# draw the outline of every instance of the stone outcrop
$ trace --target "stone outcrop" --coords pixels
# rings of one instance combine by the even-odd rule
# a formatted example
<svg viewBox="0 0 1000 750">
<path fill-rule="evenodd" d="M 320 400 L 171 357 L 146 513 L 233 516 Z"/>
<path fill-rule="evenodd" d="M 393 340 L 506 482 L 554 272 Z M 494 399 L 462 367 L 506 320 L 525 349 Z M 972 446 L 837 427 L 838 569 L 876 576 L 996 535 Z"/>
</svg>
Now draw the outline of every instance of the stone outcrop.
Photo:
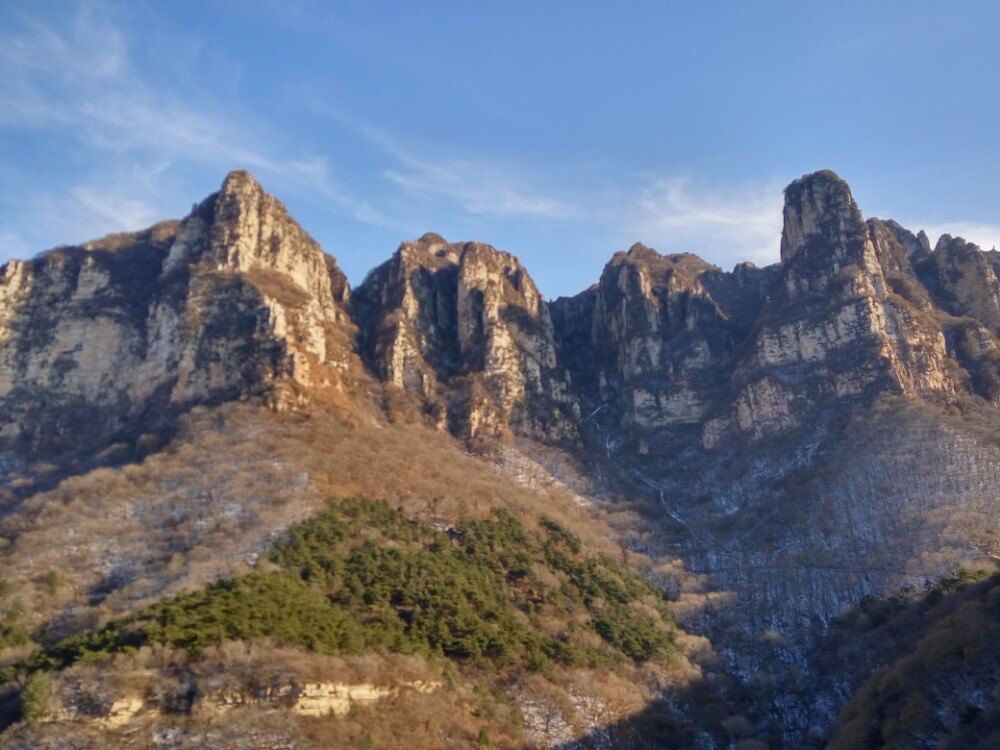
<svg viewBox="0 0 1000 750">
<path fill-rule="evenodd" d="M 175 713 L 182 708 L 187 712 L 210 716 L 242 708 L 284 709 L 301 716 L 319 717 L 348 715 L 353 707 L 371 705 L 395 697 L 406 691 L 424 694 L 432 693 L 442 688 L 444 683 L 436 680 L 405 680 L 390 684 L 376 684 L 364 682 L 309 682 L 287 681 L 241 689 L 231 688 L 196 692 L 193 703 L 179 696 L 158 696 L 155 688 L 146 686 L 148 695 L 131 692 L 122 692 L 99 681 L 89 684 L 82 681 L 59 685 L 59 692 L 46 709 L 45 720 L 56 722 L 73 722 L 92 723 L 104 730 L 115 730 L 127 726 L 138 718 L 152 719 L 159 714 Z"/>
<path fill-rule="evenodd" d="M 271 196 L 244 171 L 228 175 L 220 192 L 207 198 L 182 222 L 167 222 L 140 233 L 113 236 L 76 247 L 58 248 L 29 261 L 11 261 L 0 269 L 0 446 L 34 450 L 98 445 L 132 429 L 147 428 L 168 413 L 199 404 L 260 394 L 281 407 L 297 402 L 303 388 L 341 388 L 354 356 L 346 279 L 334 263 Z"/>
<path fill-rule="evenodd" d="M 573 382 L 590 406 L 614 413 L 618 425 L 645 429 L 702 422 L 713 406 L 718 390 L 725 385 L 733 366 L 733 357 L 775 278 L 773 270 L 742 264 L 729 274 L 690 254 L 664 256 L 638 243 L 627 252 L 617 253 L 603 271 L 599 284 L 576 298 L 557 300 L 553 305 L 561 352 L 569 365 Z"/>
<path fill-rule="evenodd" d="M 796 180 L 786 190 L 780 264 L 763 269 L 744 263 L 728 273 L 690 254 L 662 255 L 642 244 L 614 255 L 595 286 L 574 298 L 547 303 L 517 258 L 478 242 L 449 243 L 434 233 L 403 244 L 390 260 L 373 270 L 353 295 L 336 264 L 247 172 L 235 172 L 184 220 L 47 253 L 29 262 L 12 261 L 0 270 L 0 442 L 31 449 L 102 440 L 189 405 L 258 395 L 281 407 L 301 405 L 320 389 L 338 391 L 366 365 L 378 379 L 416 399 L 429 421 L 464 438 L 516 434 L 573 444 L 590 428 L 644 439 L 684 430 L 710 450 L 728 440 L 785 434 L 833 409 L 888 393 L 943 398 L 970 391 L 1000 404 L 1000 258 L 946 235 L 932 252 L 928 239 L 890 221 L 864 220 L 845 182 L 827 170 Z"/>
<path fill-rule="evenodd" d="M 931 285 L 937 291 L 939 304 L 953 316 L 974 318 L 994 333 L 1000 333 L 1000 254 L 995 251 L 987 253 L 982 251 L 975 245 L 959 238 L 944 234 L 937 243 L 929 261 L 933 263 Z"/>
<path fill-rule="evenodd" d="M 376 374 L 388 383 L 417 395 L 436 424 L 465 437 L 501 434 L 511 429 L 535 436 L 561 439 L 574 436 L 572 404 L 568 396 L 565 370 L 557 363 L 550 309 L 521 263 L 512 255 L 476 242 L 447 243 L 439 235 L 427 234 L 416 241 L 403 243 L 391 259 L 371 272 L 356 292 L 353 303 L 362 331 L 362 354 Z"/>
<path fill-rule="evenodd" d="M 228 690 L 212 691 L 202 695 L 194 707 L 197 711 L 211 713 L 249 706 L 284 707 L 299 715 L 321 717 L 330 715 L 346 716 L 355 705 L 370 705 L 399 695 L 401 691 L 413 691 L 419 693 L 431 693 L 443 687 L 440 681 L 414 680 L 385 685 L 369 683 L 325 682 L 291 682 L 273 685 L 253 691 Z"/>
<path fill-rule="evenodd" d="M 795 181 L 786 189 L 785 224 L 783 231 L 781 277 L 758 320 L 732 381 L 737 393 L 731 404 L 705 426 L 703 440 L 710 448 L 725 436 L 749 433 L 756 437 L 794 428 L 816 416 L 818 408 L 887 393 L 921 394 L 953 394 L 958 386 L 948 360 L 945 338 L 936 318 L 927 314 L 928 298 L 912 280 L 907 255 L 893 233 L 878 222 L 865 223 L 847 185 L 831 172 L 820 172 Z"/>
<path fill-rule="evenodd" d="M 819 418 L 824 410 L 836 410 L 889 393 L 945 398 L 967 390 L 968 375 L 955 361 L 959 345 L 950 341 L 933 298 L 912 266 L 933 256 L 925 235 L 913 235 L 895 222 L 865 221 L 844 181 L 826 170 L 798 179 L 787 188 L 781 244 L 782 264 L 762 269 L 743 263 L 728 274 L 692 255 L 662 255 L 640 244 L 613 257 L 596 286 L 574 298 L 557 300 L 552 306 L 561 360 L 566 362 L 576 394 L 601 431 L 650 436 L 686 426 L 699 430 L 702 444 L 710 449 L 727 440 L 781 435 Z M 962 343 L 969 359 L 989 359 L 990 338 L 967 330 Z M 988 289 L 981 285 L 980 299 L 989 300 Z"/>
</svg>

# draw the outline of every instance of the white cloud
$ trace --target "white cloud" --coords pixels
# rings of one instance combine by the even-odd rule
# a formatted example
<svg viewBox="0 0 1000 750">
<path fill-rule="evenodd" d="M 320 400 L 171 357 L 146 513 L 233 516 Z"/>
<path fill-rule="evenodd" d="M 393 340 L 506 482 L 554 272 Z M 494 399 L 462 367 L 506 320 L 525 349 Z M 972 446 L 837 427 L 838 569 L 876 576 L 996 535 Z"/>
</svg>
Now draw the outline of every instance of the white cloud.
<svg viewBox="0 0 1000 750">
<path fill-rule="evenodd" d="M 522 166 L 476 157 L 453 158 L 418 155 L 395 140 L 369 128 L 362 128 L 364 134 L 398 163 L 383 175 L 413 197 L 450 204 L 470 214 L 509 220 L 538 220 L 584 224 L 626 246 L 637 240 L 656 247 L 662 252 L 695 251 L 713 262 L 729 265 L 748 259 L 763 265 L 778 261 L 783 195 L 780 183 L 747 185 L 734 188 L 711 186 L 688 178 L 646 175 L 596 179 L 593 174 L 564 176 L 559 185 Z"/>
<path fill-rule="evenodd" d="M 654 178 L 633 189 L 634 198 L 623 196 L 620 209 L 611 212 L 607 221 L 622 232 L 666 252 L 693 251 L 718 264 L 731 265 L 748 259 L 762 265 L 778 261 L 781 234 L 783 194 L 779 184 L 761 184 L 734 188 L 713 186 L 696 182 L 687 178 Z"/>
<path fill-rule="evenodd" d="M 0 266 L 8 259 L 26 257 L 31 254 L 32 249 L 27 242 L 23 240 L 19 234 L 8 230 L 0 230 Z"/>
<path fill-rule="evenodd" d="M 0 170 L 0 182 L 3 186 L 3 209 L 8 216 L 16 217 L 21 242 L 0 244 L 0 258 L 24 256 L 42 250 L 43 246 L 28 247 L 23 236 L 45 238 L 46 246 L 85 241 L 111 232 L 141 229 L 163 218 L 162 209 L 167 188 L 166 164 L 111 167 L 98 170 L 81 178 L 42 187 L 34 184 L 30 177 L 9 169 Z"/>
<path fill-rule="evenodd" d="M 385 176 L 394 184 L 413 195 L 443 199 L 471 214 L 501 217 L 564 220 L 581 218 L 579 207 L 545 192 L 532 184 L 534 177 L 510 167 L 501 167 L 487 162 L 462 159 L 422 159 L 397 151 L 394 155 L 400 160 L 400 166 L 385 171 Z"/>
<path fill-rule="evenodd" d="M 0 52 L 0 124 L 15 129 L 46 130 L 84 142 L 90 147 L 112 152 L 148 151 L 173 157 L 230 161 L 253 167 L 267 163 L 249 144 L 253 140 L 233 124 L 209 114 L 206 106 L 193 107 L 170 92 L 147 86 L 129 59 L 125 32 L 109 22 L 110 12 L 102 5 L 85 5 L 60 29 L 28 20 L 20 31 L 3 36 Z"/>
</svg>

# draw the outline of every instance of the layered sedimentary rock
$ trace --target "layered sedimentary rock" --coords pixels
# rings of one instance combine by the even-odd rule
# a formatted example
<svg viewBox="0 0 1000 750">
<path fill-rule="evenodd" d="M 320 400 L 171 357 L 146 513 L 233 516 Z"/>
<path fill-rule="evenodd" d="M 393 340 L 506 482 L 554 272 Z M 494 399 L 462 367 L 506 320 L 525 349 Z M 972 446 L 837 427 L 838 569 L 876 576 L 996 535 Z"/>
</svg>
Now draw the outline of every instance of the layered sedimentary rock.
<svg viewBox="0 0 1000 750">
<path fill-rule="evenodd" d="M 935 318 L 926 314 L 926 295 L 914 289 L 895 290 L 889 279 L 909 274 L 908 259 L 893 235 L 874 224 L 866 224 L 845 183 L 831 172 L 820 172 L 793 182 L 786 190 L 781 277 L 761 315 L 732 380 L 737 392 L 733 402 L 705 426 L 703 440 L 710 447 L 726 436 L 749 433 L 757 437 L 799 426 L 804 420 L 814 418 L 818 407 L 885 393 L 923 394 L 955 392 L 957 384 L 948 359 L 944 336 Z"/>
<path fill-rule="evenodd" d="M 414 242 L 403 243 L 391 259 L 371 272 L 354 296 L 354 307 L 361 327 L 363 356 L 380 378 L 419 397 L 437 424 L 463 436 L 499 435 L 511 429 L 534 436 L 561 439 L 574 435 L 572 402 L 568 396 L 565 371 L 557 362 L 549 309 L 528 273 L 514 256 L 479 243 L 447 243 L 439 235 L 427 234 Z"/>
<path fill-rule="evenodd" d="M 728 274 L 690 254 L 664 256 L 641 245 L 613 256 L 598 285 L 575 298 L 553 302 L 559 349 L 587 411 L 602 410 L 614 417 L 609 424 L 635 432 L 687 424 L 700 426 L 702 443 L 709 449 L 726 440 L 783 435 L 818 417 L 824 408 L 838 409 L 888 393 L 945 397 L 968 388 L 968 375 L 955 360 L 960 351 L 968 351 L 964 359 L 977 362 L 990 357 L 992 337 L 968 321 L 962 338 L 951 336 L 932 295 L 921 282 L 910 262 L 941 264 L 942 248 L 931 254 L 925 235 L 915 236 L 893 222 L 865 221 L 845 182 L 831 172 L 817 172 L 792 183 L 786 191 L 780 265 L 762 269 L 744 263 Z M 977 299 L 974 317 L 988 327 L 995 304 L 985 254 L 975 249 L 960 280 L 948 282 L 959 299 Z"/>
<path fill-rule="evenodd" d="M 301 388 L 337 387 L 352 358 L 351 325 L 345 311 L 348 292 L 345 278 L 334 262 L 245 171 L 228 175 L 220 191 L 199 204 L 182 222 L 167 222 L 140 233 L 117 235 L 75 247 L 58 248 L 29 261 L 11 261 L 0 269 L 0 442 L 30 450 L 96 446 L 124 431 L 145 429 L 175 409 L 256 394 L 265 395 L 278 405 L 294 402 Z"/>
<path fill-rule="evenodd" d="M 728 274 L 691 254 L 663 255 L 638 243 L 627 252 L 618 252 L 604 270 L 599 284 L 575 298 L 557 300 L 553 305 L 561 353 L 569 366 L 573 384 L 589 406 L 613 413 L 618 425 L 642 430 L 671 425 L 696 424 L 705 419 L 732 373 L 735 356 L 776 277 L 774 269 L 759 269 L 747 262 Z"/>
<path fill-rule="evenodd" d="M 890 221 L 864 220 L 845 182 L 830 171 L 807 175 L 786 189 L 780 264 L 762 269 L 743 263 L 728 273 L 690 254 L 662 255 L 640 244 L 613 256 L 595 286 L 574 298 L 547 303 L 517 258 L 481 243 L 448 243 L 433 233 L 405 244 L 361 284 L 352 301 L 345 276 L 283 208 L 245 172 L 236 172 L 186 219 L 6 264 L 0 280 L 0 436 L 5 444 L 39 445 L 77 440 L 81 431 L 109 437 L 146 413 L 260 393 L 280 405 L 304 404 L 309 389 L 343 387 L 344 373 L 360 368 L 358 354 L 377 377 L 417 398 L 431 421 L 464 437 L 517 433 L 573 443 L 590 423 L 611 434 L 649 438 L 664 430 L 681 430 L 710 450 L 727 441 L 785 435 L 833 410 L 889 393 L 945 399 L 968 391 L 1000 404 L 1000 258 L 946 235 L 932 252 L 928 239 Z"/>
</svg>

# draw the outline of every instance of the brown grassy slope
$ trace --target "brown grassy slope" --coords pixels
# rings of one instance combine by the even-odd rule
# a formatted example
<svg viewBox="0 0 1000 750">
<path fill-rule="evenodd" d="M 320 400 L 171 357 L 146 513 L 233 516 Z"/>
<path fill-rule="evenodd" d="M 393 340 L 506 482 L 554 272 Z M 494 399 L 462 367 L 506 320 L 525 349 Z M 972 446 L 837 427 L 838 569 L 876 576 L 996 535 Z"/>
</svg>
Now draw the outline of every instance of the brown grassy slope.
<svg viewBox="0 0 1000 750">
<path fill-rule="evenodd" d="M 328 499 L 358 496 L 385 498 L 404 507 L 410 515 L 443 522 L 456 521 L 460 515 L 484 516 L 492 507 L 504 505 L 531 526 L 543 512 L 573 530 L 592 551 L 622 556 L 600 507 L 582 505 L 578 496 L 558 485 L 523 487 L 491 463 L 468 453 L 452 437 L 413 424 L 350 425 L 324 414 L 281 414 L 243 403 L 211 408 L 197 408 L 184 418 L 179 435 L 162 450 L 137 464 L 95 470 L 65 480 L 52 490 L 31 496 L 0 523 L 0 575 L 17 589 L 37 628 L 53 625 L 60 634 L 94 623 L 180 589 L 196 587 L 222 576 L 245 572 L 287 526 L 316 512 Z M 60 583 L 54 592 L 46 579 L 49 570 L 59 571 Z"/>
<path fill-rule="evenodd" d="M 530 528 L 537 528 L 539 516 L 547 515 L 580 536 L 589 554 L 604 552 L 653 573 L 697 586 L 677 561 L 656 561 L 623 550 L 613 539 L 640 526 L 636 516 L 618 505 L 610 509 L 579 493 L 588 489 L 572 459 L 530 445 L 504 446 L 499 463 L 469 453 L 452 437 L 416 424 L 350 423 L 326 413 L 276 413 L 247 403 L 192 410 L 172 443 L 138 464 L 99 469 L 65 480 L 53 490 L 32 496 L 1 524 L 0 574 L 25 603 L 35 637 L 51 637 L 86 628 L 177 591 L 199 587 L 217 578 L 246 572 L 289 524 L 314 514 L 332 497 L 379 496 L 403 507 L 409 515 L 448 525 L 465 515 L 484 517 L 492 507 L 505 506 Z M 278 745 L 290 741 L 307 748 L 313 735 L 338 737 L 349 747 L 370 732 L 380 747 L 401 739 L 416 748 L 422 735 L 407 722 L 418 715 L 462 746 L 477 746 L 480 730 L 486 728 L 494 747 L 517 747 L 570 738 L 643 708 L 659 687 L 682 689 L 702 672 L 685 655 L 709 665 L 715 657 L 706 640 L 679 633 L 680 655 L 673 666 L 596 674 L 584 669 L 559 672 L 554 682 L 539 675 L 490 675 L 471 669 L 456 692 L 405 698 L 364 721 L 322 723 L 257 708 L 215 719 L 192 714 L 148 716 L 115 737 L 111 747 L 144 747 L 156 733 L 171 731 L 222 747 L 241 747 L 241 732 Z M 88 735 L 101 736 L 102 729 L 59 722 L 45 729 L 22 727 L 5 739 L 56 746 L 71 735 L 85 747 Z M 326 657 L 262 648 L 257 657 L 266 662 L 295 660 L 308 672 Z M 115 667 L 126 683 L 139 678 L 158 682 L 172 673 L 120 664 Z M 56 677 L 57 688 L 97 685 L 94 674 L 76 668 Z M 477 682 L 503 696 L 478 707 Z M 202 679 L 212 662 L 185 665 Z M 553 480 L 548 467 L 557 467 L 562 481 Z M 47 574 L 59 571 L 55 587 Z"/>
</svg>

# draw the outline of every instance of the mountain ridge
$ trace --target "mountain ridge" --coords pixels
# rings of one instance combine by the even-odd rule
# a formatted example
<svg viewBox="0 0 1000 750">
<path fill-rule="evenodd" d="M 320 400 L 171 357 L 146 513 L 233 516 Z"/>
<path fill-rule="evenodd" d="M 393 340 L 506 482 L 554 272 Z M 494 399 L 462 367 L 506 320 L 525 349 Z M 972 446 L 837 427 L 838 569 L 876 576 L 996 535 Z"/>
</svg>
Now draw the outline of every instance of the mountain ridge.
<svg viewBox="0 0 1000 750">
<path fill-rule="evenodd" d="M 824 736 L 857 675 L 834 675 L 835 688 L 797 680 L 816 677 L 818 633 L 859 600 L 935 581 L 969 560 L 1000 553 L 995 524 L 996 487 L 1000 486 L 1000 259 L 958 238 L 943 236 L 935 244 L 889 220 L 864 218 L 845 181 L 828 169 L 796 179 L 786 190 L 780 263 L 761 268 L 745 262 L 726 272 L 690 253 L 662 254 L 640 243 L 612 255 L 596 284 L 574 296 L 546 301 L 517 257 L 480 242 L 450 243 L 432 232 L 405 243 L 353 290 L 332 257 L 245 171 L 235 171 L 185 218 L 0 265 L 0 516 L 10 568 L 35 581 L 46 558 L 23 546 L 60 518 L 55 500 L 76 508 L 66 494 L 117 466 L 137 479 L 111 482 L 151 526 L 149 559 L 102 552 L 103 535 L 73 548 L 108 567 L 75 612 L 40 603 L 53 634 L 72 633 L 108 601 L 127 610 L 190 581 L 184 559 L 210 540 L 248 560 L 320 502 L 310 483 L 336 463 L 306 444 L 310 430 L 345 451 L 347 476 L 393 466 L 392 498 L 424 508 L 402 485 L 441 460 L 456 462 L 455 444 L 487 459 L 522 483 L 589 487 L 581 496 L 559 496 L 580 514 L 640 511 L 642 519 L 614 532 L 630 551 L 654 560 L 675 559 L 727 592 L 686 610 L 679 624 L 711 640 L 755 696 L 753 705 L 780 707 L 752 717 L 762 731 L 791 747 Z M 282 452 L 283 439 L 299 453 L 242 499 L 239 482 L 218 476 L 193 445 L 225 445 L 246 463 L 268 461 L 264 447 Z M 156 491 L 151 467 L 171 449 L 209 472 L 203 480 L 173 470 L 170 488 Z M 173 497 L 174 486 L 190 487 L 199 509 L 179 515 L 196 530 L 175 533 L 155 497 Z M 386 487 L 389 480 L 322 480 L 339 486 Z M 808 714 L 798 702 L 804 694 L 822 697 L 819 710 Z M 201 552 L 215 576 L 230 563 Z M 378 437 L 402 456 L 380 457 Z M 261 440 L 260 447 L 241 444 L 240 430 Z M 767 672 L 776 682 L 758 686 L 752 675 Z M 407 439 L 436 448 L 429 453 L 406 447 Z M 142 570 L 155 571 L 154 581 L 141 586 Z M 164 551 L 185 549 L 177 563 Z M 261 431 L 283 436 L 264 443 Z"/>
</svg>

